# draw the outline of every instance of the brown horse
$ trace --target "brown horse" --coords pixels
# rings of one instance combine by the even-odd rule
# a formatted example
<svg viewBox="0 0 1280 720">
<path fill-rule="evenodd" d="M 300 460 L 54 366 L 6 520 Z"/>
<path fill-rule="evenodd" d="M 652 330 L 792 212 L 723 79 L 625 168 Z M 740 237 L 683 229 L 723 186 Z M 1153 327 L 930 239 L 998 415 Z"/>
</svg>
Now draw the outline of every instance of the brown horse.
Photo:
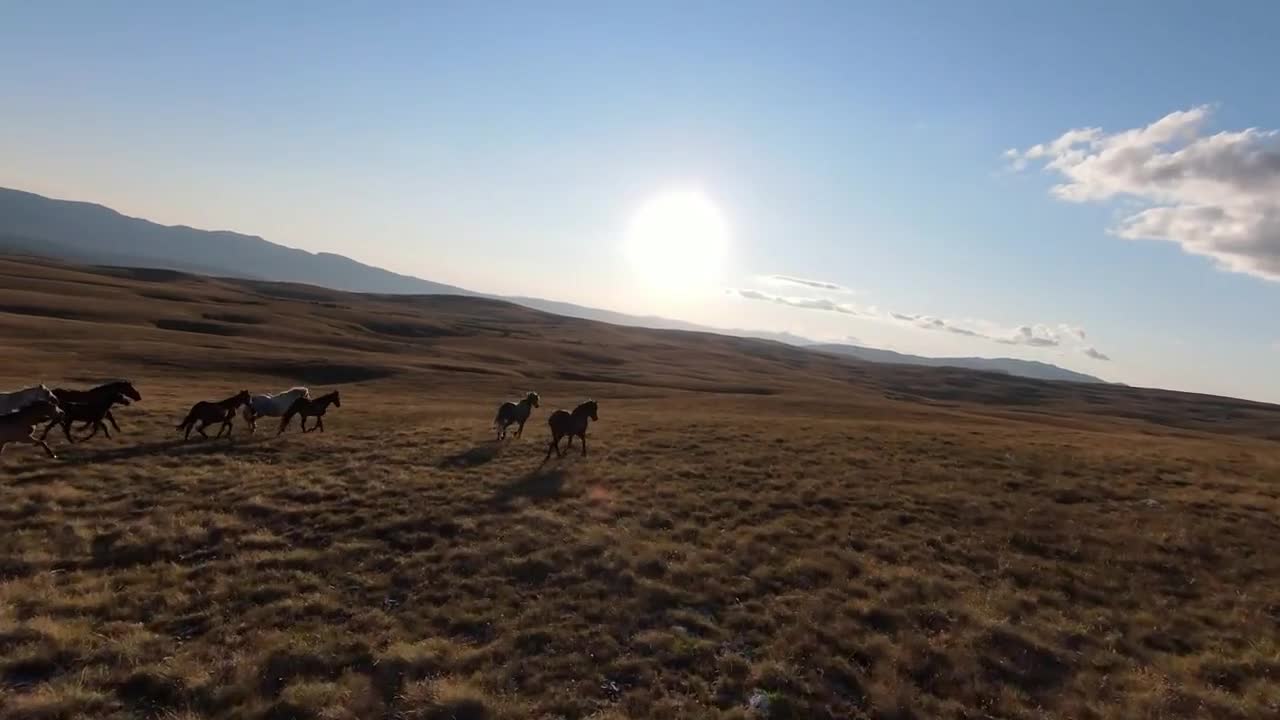
<svg viewBox="0 0 1280 720">
<path fill-rule="evenodd" d="M 240 406 L 249 402 L 250 394 L 248 390 L 243 390 L 231 397 L 220 401 L 200 401 L 193 406 L 183 421 L 175 427 L 179 430 L 185 430 L 184 440 L 188 440 L 193 427 L 203 438 L 208 439 L 204 429 L 212 423 L 221 422 L 221 427 L 215 437 L 221 437 L 224 431 L 230 436 L 232 429 L 235 411 Z M 200 423 L 198 427 L 194 425 Z"/>
<path fill-rule="evenodd" d="M 571 447 L 574 435 L 582 439 L 582 456 L 587 456 L 587 446 L 586 437 L 589 421 L 598 421 L 598 406 L 594 400 L 589 400 L 575 407 L 572 413 L 562 410 L 558 410 L 551 414 L 548 421 L 553 438 L 543 462 L 550 458 L 552 451 L 556 452 L 558 458 L 563 456 L 558 443 L 565 436 L 569 437 L 568 447 Z"/>
<path fill-rule="evenodd" d="M 46 400 L 39 400 L 14 412 L 0 416 L 0 453 L 3 453 L 5 446 L 10 443 L 21 442 L 41 446 L 50 458 L 56 458 L 55 452 L 41 439 L 37 439 L 34 433 L 36 426 L 49 420 L 61 418 L 63 412 L 57 404 Z"/>
<path fill-rule="evenodd" d="M 101 393 L 96 396 L 83 402 L 62 401 L 61 406 L 64 411 L 63 416 L 50 422 L 39 439 L 45 440 L 53 427 L 61 425 L 64 435 L 68 442 L 75 443 L 70 431 L 72 424 L 76 422 L 84 423 L 83 427 L 92 426 L 93 430 L 84 440 L 94 437 L 100 428 L 109 439 L 111 435 L 103 422 L 104 418 L 119 432 L 119 428 L 112 417 L 110 410 L 115 405 L 128 406 L 131 400 L 122 393 L 111 394 Z M 59 390 L 55 390 L 55 396 Z"/>
<path fill-rule="evenodd" d="M 330 404 L 336 407 L 341 407 L 340 395 L 337 390 L 317 398 L 299 397 L 290 407 L 283 417 L 277 435 L 283 433 L 294 415 L 299 415 L 301 428 L 304 434 L 316 429 L 324 432 L 323 418 Z M 309 430 L 306 426 L 306 419 L 313 416 L 316 420 L 316 424 Z"/>
</svg>

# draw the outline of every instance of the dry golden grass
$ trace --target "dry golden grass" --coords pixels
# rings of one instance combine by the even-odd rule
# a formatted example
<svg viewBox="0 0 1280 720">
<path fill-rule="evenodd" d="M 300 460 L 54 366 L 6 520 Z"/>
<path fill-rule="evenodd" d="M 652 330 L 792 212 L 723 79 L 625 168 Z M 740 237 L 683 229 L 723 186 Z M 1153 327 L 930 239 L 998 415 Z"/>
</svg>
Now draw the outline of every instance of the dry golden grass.
<svg viewBox="0 0 1280 720">
<path fill-rule="evenodd" d="M 871 366 L 753 341 L 592 325 L 481 300 L 365 298 L 322 290 L 0 260 L 0 387 L 36 381 L 78 386 L 114 376 L 132 377 L 145 400 L 116 412 L 124 434 L 69 447 L 58 438 L 58 462 L 31 448 L 10 448 L 0 459 L 0 718 L 597 718 L 1260 718 L 1280 715 L 1280 411 L 1265 405 L 1131 389 L 1043 384 L 955 371 Z M 327 416 L 328 433 L 275 437 L 271 423 L 227 441 L 181 443 L 173 427 L 193 401 L 294 384 L 342 388 L 343 406 Z M 590 454 L 543 465 L 547 413 L 589 395 L 601 402 Z M 522 440 L 493 444 L 488 425 L 498 402 L 531 389 L 544 396 Z"/>
</svg>

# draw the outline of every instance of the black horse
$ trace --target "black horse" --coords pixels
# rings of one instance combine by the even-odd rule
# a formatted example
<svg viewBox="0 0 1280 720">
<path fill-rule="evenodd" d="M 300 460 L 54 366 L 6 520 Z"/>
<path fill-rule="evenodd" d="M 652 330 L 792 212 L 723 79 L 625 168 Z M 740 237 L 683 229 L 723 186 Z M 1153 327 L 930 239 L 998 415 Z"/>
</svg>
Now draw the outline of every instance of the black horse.
<svg viewBox="0 0 1280 720">
<path fill-rule="evenodd" d="M 209 439 L 204 429 L 212 423 L 222 423 L 216 437 L 221 437 L 225 431 L 230 438 L 236 408 L 249 402 L 250 394 L 248 390 L 243 390 L 231 397 L 220 401 L 199 401 L 193 406 L 182 422 L 176 426 L 178 430 L 185 430 L 184 440 L 188 439 L 193 428 L 204 438 Z"/>
<path fill-rule="evenodd" d="M 569 436 L 569 448 L 575 435 L 582 440 L 582 456 L 587 456 L 587 446 L 586 437 L 589 421 L 598 421 L 598 406 L 594 400 L 588 400 L 575 408 L 572 413 L 562 410 L 558 410 L 551 414 L 548 421 L 553 438 L 543 462 L 550 458 L 552 451 L 556 453 L 558 457 L 564 457 L 558 444 L 563 437 Z"/>
<path fill-rule="evenodd" d="M 339 391 L 334 391 L 314 399 L 303 397 L 298 398 L 283 416 L 277 435 L 283 433 L 295 415 L 299 415 L 301 428 L 304 433 L 317 429 L 324 432 L 323 418 L 330 404 L 336 407 L 341 407 Z M 306 419 L 313 416 L 316 420 L 316 424 L 310 430 L 306 426 Z"/>
<path fill-rule="evenodd" d="M 122 394 L 110 395 L 102 394 L 99 398 L 81 402 L 62 402 L 61 407 L 64 411 L 61 417 L 48 424 L 39 440 L 45 440 L 52 427 L 60 425 L 68 442 L 72 443 L 76 442 L 70 432 L 73 422 L 85 423 L 82 427 L 93 427 L 92 432 L 81 440 L 87 440 L 95 436 L 100 429 L 109 439 L 111 435 L 104 422 L 105 418 L 118 432 L 119 428 L 111 418 L 110 409 L 115 405 L 127 406 L 130 402 L 129 398 Z"/>
<path fill-rule="evenodd" d="M 61 406 L 74 405 L 88 405 L 92 406 L 110 399 L 105 415 L 106 419 L 116 431 L 121 432 L 110 410 L 110 406 L 116 404 L 127 406 L 130 401 L 142 401 L 142 395 L 129 380 L 119 380 L 106 383 L 88 390 L 78 390 L 63 388 L 56 388 L 52 391 Z M 51 429 L 62 422 L 65 434 L 70 442 L 70 421 L 54 421 L 47 425 L 40 439 L 46 438 Z M 89 427 L 87 422 L 81 429 Z"/>
</svg>

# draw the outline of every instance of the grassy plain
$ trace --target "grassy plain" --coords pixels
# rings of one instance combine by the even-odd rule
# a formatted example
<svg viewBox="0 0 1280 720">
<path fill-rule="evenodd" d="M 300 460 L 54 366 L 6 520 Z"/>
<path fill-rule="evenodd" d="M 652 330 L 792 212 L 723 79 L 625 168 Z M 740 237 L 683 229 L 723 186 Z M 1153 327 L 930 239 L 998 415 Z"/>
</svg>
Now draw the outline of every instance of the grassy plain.
<svg viewBox="0 0 1280 720">
<path fill-rule="evenodd" d="M 57 462 L 32 448 L 12 447 L 0 458 L 0 718 L 391 718 L 445 720 L 532 718 L 1264 718 L 1280 713 L 1280 408 L 1240 401 L 1118 387 L 1049 384 L 962 371 L 875 366 L 757 341 L 596 325 L 475 298 L 372 298 L 306 287 L 0 259 L 0 385 L 88 385 L 123 375 L 136 382 L 145 400 L 117 412 L 123 434 L 68 447 L 59 437 Z M 342 390 L 343 406 L 326 417 L 327 433 L 275 435 L 266 421 L 252 438 L 240 422 L 232 440 L 182 443 L 173 427 L 193 401 L 299 385 Z M 589 454 L 543 464 L 549 412 L 589 396 L 601 402 Z M 544 397 L 521 440 L 494 444 L 488 427 L 497 403 L 533 389 Z"/>
</svg>

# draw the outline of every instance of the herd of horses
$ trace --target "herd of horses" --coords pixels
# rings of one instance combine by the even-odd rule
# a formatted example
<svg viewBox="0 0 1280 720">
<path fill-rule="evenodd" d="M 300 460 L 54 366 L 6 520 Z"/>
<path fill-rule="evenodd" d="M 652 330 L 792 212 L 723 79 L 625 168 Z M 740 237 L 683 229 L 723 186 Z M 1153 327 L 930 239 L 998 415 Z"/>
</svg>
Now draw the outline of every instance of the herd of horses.
<svg viewBox="0 0 1280 720">
<path fill-rule="evenodd" d="M 50 458 L 57 457 L 46 441 L 51 430 L 58 426 L 69 443 L 78 442 L 72 432 L 74 423 L 80 423 L 80 430 L 92 429 L 78 441 L 89 440 L 100 432 L 111 438 L 109 426 L 120 432 L 111 408 L 141 401 L 142 395 L 130 381 L 118 380 L 86 390 L 59 388 L 50 389 L 42 384 L 11 392 L 0 392 L 0 454 L 10 443 L 25 443 L 41 447 Z M 188 441 L 193 430 L 203 438 L 209 439 L 205 429 L 218 424 L 215 439 L 232 434 L 235 415 L 239 409 L 251 435 L 256 432 L 258 419 L 281 417 L 277 435 L 283 433 L 297 415 L 302 432 L 324 431 L 323 419 L 329 407 L 342 407 L 338 390 L 312 399 L 309 388 L 295 387 L 276 394 L 252 394 L 245 389 L 223 400 L 196 402 L 176 427 Z M 568 437 L 566 448 L 571 448 L 575 437 L 581 440 L 582 456 L 588 455 L 586 437 L 589 421 L 598 421 L 598 406 L 594 400 L 586 400 L 572 411 L 558 410 L 549 415 L 548 423 L 552 437 L 544 462 L 554 453 L 563 458 L 560 441 Z M 530 391 L 522 400 L 500 404 L 493 423 L 500 441 L 506 438 L 510 427 L 515 426 L 514 437 L 520 437 L 533 409 L 539 406 L 539 394 Z M 308 419 L 315 419 L 311 428 L 306 427 Z M 37 438 L 36 431 L 42 424 L 43 431 Z"/>
</svg>

